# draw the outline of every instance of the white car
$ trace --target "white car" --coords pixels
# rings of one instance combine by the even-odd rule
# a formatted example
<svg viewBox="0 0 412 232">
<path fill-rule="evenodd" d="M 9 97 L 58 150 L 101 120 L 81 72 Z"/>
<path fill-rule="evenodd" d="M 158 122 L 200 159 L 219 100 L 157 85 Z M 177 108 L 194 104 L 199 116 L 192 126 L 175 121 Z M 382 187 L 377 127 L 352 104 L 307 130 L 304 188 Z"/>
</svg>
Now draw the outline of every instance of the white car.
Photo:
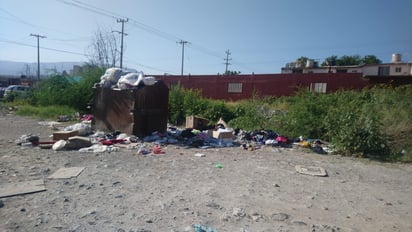
<svg viewBox="0 0 412 232">
<path fill-rule="evenodd" d="M 19 85 L 9 85 L 5 90 L 4 94 L 4 98 L 6 98 L 11 95 L 19 96 L 24 97 L 26 97 L 27 96 L 30 89 L 30 87 L 29 86 Z"/>
</svg>

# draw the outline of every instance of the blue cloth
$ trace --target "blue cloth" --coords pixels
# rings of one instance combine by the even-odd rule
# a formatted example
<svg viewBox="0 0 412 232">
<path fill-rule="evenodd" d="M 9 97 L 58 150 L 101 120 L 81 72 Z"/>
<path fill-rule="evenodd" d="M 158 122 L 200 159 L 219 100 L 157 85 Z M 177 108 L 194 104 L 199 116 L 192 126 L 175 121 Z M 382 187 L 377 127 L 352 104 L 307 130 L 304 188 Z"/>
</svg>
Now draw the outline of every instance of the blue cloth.
<svg viewBox="0 0 412 232">
<path fill-rule="evenodd" d="M 218 231 L 208 226 L 199 224 L 195 224 L 194 226 L 193 224 L 194 232 L 216 232 Z"/>
</svg>

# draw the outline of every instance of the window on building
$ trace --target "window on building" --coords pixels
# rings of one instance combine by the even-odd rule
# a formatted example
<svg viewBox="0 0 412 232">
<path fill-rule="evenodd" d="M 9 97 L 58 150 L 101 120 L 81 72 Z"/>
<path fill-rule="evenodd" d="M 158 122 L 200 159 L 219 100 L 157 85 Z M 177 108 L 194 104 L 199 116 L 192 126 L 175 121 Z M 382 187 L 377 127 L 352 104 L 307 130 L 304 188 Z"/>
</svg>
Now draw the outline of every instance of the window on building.
<svg viewBox="0 0 412 232">
<path fill-rule="evenodd" d="M 228 83 L 228 93 L 242 93 L 242 83 Z"/>
<path fill-rule="evenodd" d="M 401 73 L 402 72 L 402 68 L 400 67 L 396 67 L 395 70 L 396 73 Z"/>
<path fill-rule="evenodd" d="M 310 86 L 310 91 L 313 92 L 322 93 L 326 93 L 327 85 L 327 83 L 311 83 Z"/>
<path fill-rule="evenodd" d="M 379 67 L 378 75 L 381 76 L 389 76 L 389 68 L 391 67 Z"/>
</svg>

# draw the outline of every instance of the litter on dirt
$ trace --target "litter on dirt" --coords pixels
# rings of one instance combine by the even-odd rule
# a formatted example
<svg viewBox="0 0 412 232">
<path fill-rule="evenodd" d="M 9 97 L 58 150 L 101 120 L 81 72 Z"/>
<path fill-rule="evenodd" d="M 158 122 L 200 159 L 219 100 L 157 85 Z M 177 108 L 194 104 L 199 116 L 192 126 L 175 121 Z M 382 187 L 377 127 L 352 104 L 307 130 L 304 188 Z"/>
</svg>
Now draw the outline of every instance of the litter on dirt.
<svg viewBox="0 0 412 232">
<path fill-rule="evenodd" d="M 325 169 L 321 167 L 317 167 L 313 166 L 304 167 L 300 165 L 296 165 L 295 168 L 297 172 L 302 174 L 314 176 L 328 176 L 328 175 Z"/>
<path fill-rule="evenodd" d="M 16 182 L 4 184 L 3 183 L 0 187 L 0 198 L 26 194 L 44 191 L 46 190 L 44 183 L 44 180 L 40 179 L 41 180 L 35 180 L 20 182 Z"/>
<path fill-rule="evenodd" d="M 68 179 L 74 177 L 76 177 L 86 168 L 82 167 L 70 167 L 68 168 L 61 168 L 48 177 L 48 179 Z"/>
</svg>

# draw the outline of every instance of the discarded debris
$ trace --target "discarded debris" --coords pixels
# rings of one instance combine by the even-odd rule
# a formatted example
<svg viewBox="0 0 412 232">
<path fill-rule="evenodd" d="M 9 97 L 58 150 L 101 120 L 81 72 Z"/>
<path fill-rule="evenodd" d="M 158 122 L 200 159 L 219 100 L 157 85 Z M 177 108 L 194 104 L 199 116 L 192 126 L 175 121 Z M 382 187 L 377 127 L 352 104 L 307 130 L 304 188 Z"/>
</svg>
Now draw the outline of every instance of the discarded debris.
<svg viewBox="0 0 412 232">
<path fill-rule="evenodd" d="M 48 179 L 68 179 L 74 177 L 76 177 L 86 168 L 82 167 L 70 167 L 68 168 L 61 168 L 48 177 Z"/>
<path fill-rule="evenodd" d="M 295 168 L 297 172 L 302 174 L 314 176 L 328 176 L 328 175 L 325 169 L 321 167 L 317 167 L 313 166 L 304 167 L 300 165 L 296 165 Z"/>
<path fill-rule="evenodd" d="M 194 156 L 199 157 L 205 157 L 206 155 L 202 153 L 195 153 Z"/>
<path fill-rule="evenodd" d="M 218 231 L 213 228 L 206 225 L 196 224 L 193 225 L 194 232 L 216 232 Z"/>
<path fill-rule="evenodd" d="M 43 179 L 39 179 L 41 180 L 35 180 L 20 182 L 16 182 L 4 184 L 0 185 L 0 198 L 26 194 L 39 192 L 44 191 L 46 190 Z"/>
<path fill-rule="evenodd" d="M 223 168 L 223 165 L 219 163 L 214 166 L 219 169 Z"/>
</svg>

